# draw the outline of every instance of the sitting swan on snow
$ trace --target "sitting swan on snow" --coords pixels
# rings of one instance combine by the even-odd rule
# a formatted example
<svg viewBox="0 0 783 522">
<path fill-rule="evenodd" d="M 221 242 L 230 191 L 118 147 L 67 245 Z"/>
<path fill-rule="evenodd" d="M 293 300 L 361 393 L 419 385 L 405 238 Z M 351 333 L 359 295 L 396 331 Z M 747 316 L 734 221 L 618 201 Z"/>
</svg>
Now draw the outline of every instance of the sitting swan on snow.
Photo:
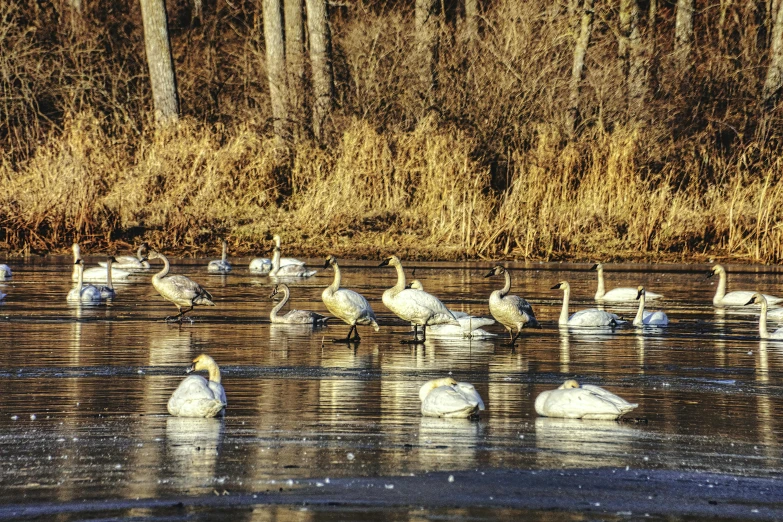
<svg viewBox="0 0 783 522">
<path fill-rule="evenodd" d="M 542 392 L 535 400 L 535 410 L 540 416 L 579 419 L 614 420 L 638 407 L 638 404 L 630 403 L 606 390 L 597 386 L 589 385 L 581 385 L 575 380 L 568 380 L 557 389 Z"/>
<path fill-rule="evenodd" d="M 209 356 L 205 354 L 201 354 L 194 359 L 192 365 L 186 369 L 186 373 L 203 370 L 208 371 L 209 376 L 208 380 L 199 375 L 190 375 L 184 379 L 173 393 L 167 404 L 168 411 L 172 416 L 187 417 L 202 417 L 207 418 L 224 415 L 227 404 L 225 391 L 221 383 L 221 376 L 219 368 L 215 361 Z"/>
<path fill-rule="evenodd" d="M 598 284 L 595 296 L 595 301 L 608 301 L 612 302 L 635 301 L 637 294 L 637 289 L 630 287 L 621 287 L 615 288 L 609 291 L 605 291 L 605 287 L 603 271 L 604 268 L 602 263 L 595 263 L 590 270 L 597 270 Z M 652 292 L 647 292 L 647 299 L 654 299 L 661 298 L 662 295 Z"/>
<path fill-rule="evenodd" d="M 479 394 L 471 384 L 457 381 L 450 377 L 431 380 L 422 385 L 419 392 L 419 397 L 422 404 L 421 409 L 422 415 L 432 417 L 465 418 L 477 417 L 480 411 L 485 410 L 485 406 Z"/>
<path fill-rule="evenodd" d="M 764 295 L 760 293 L 754 293 L 746 304 L 747 305 L 755 303 L 760 304 L 761 309 L 759 319 L 759 335 L 761 339 L 783 340 L 783 328 L 779 328 L 770 334 L 767 328 L 767 317 L 768 303 Z"/>
<path fill-rule="evenodd" d="M 449 337 L 469 338 L 473 339 L 478 338 L 495 337 L 496 334 L 483 330 L 482 327 L 494 324 L 496 320 L 484 317 L 472 316 L 464 312 L 448 309 L 459 323 L 459 326 L 452 324 L 446 324 L 430 325 L 429 332 L 431 337 L 451 338 Z M 424 291 L 422 283 L 415 278 L 408 286 L 410 288 Z"/>
<path fill-rule="evenodd" d="M 636 315 L 633 321 L 633 326 L 650 326 L 663 327 L 669 325 L 668 316 L 663 311 L 647 312 L 645 310 L 645 297 L 646 291 L 644 287 L 640 285 L 637 291 L 637 298 L 639 301 L 639 307 Z"/>
<path fill-rule="evenodd" d="M 289 299 L 290 295 L 290 289 L 286 284 L 282 283 L 274 286 L 270 299 L 282 292 L 283 296 L 282 300 L 270 311 L 270 319 L 271 323 L 280 324 L 292 324 L 321 326 L 326 325 L 329 318 L 320 314 L 307 310 L 299 310 L 293 309 L 284 315 L 278 315 L 278 312 L 285 306 Z"/>
<path fill-rule="evenodd" d="M 752 298 L 755 292 L 751 291 L 738 291 L 726 292 L 727 288 L 727 273 L 723 265 L 717 264 L 707 274 L 708 279 L 716 275 L 719 275 L 719 281 L 713 301 L 714 306 L 743 306 L 747 304 L 748 300 Z M 767 303 L 771 305 L 783 301 L 782 298 L 769 295 L 763 294 Z"/>
<path fill-rule="evenodd" d="M 595 327 L 616 326 L 625 322 L 617 315 L 612 313 L 596 309 L 586 309 L 577 311 L 569 317 L 568 311 L 570 296 L 570 284 L 566 281 L 562 281 L 550 288 L 564 290 L 563 304 L 558 322 L 559 326 L 586 327 Z"/>
</svg>

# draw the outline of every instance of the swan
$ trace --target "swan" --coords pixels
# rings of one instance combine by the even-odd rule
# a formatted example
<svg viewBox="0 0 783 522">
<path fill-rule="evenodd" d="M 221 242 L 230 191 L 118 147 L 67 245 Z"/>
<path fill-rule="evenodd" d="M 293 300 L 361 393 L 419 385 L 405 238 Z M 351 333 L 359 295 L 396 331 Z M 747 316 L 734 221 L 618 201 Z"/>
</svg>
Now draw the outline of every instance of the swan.
<svg viewBox="0 0 783 522">
<path fill-rule="evenodd" d="M 638 404 L 630 403 L 606 390 L 597 386 L 589 385 L 581 385 L 575 380 L 568 380 L 557 389 L 542 392 L 535 400 L 535 410 L 541 416 L 579 419 L 614 420 L 638 407 Z"/>
<path fill-rule="evenodd" d="M 559 326 L 591 327 L 616 326 L 625 322 L 619 318 L 616 314 L 596 309 L 589 309 L 579 310 L 569 317 L 568 312 L 570 293 L 570 284 L 566 281 L 562 281 L 550 288 L 564 290 L 563 304 L 558 322 Z"/>
<path fill-rule="evenodd" d="M 751 291 L 734 291 L 726 293 L 727 285 L 727 273 L 725 269 L 722 265 L 716 264 L 707 274 L 708 279 L 716 275 L 719 275 L 719 283 L 713 301 L 714 306 L 744 306 L 755 293 Z M 765 294 L 763 294 L 768 304 L 775 304 L 781 302 L 783 299 L 781 298 Z"/>
<path fill-rule="evenodd" d="M 618 287 L 606 292 L 605 288 L 602 263 L 595 263 L 590 270 L 596 270 L 598 275 L 598 285 L 594 300 L 601 301 L 611 301 L 615 302 L 622 301 L 636 301 L 637 289 L 629 287 Z M 647 299 L 654 299 L 661 298 L 663 295 L 652 292 L 647 292 Z"/>
<path fill-rule="evenodd" d="M 7 280 L 12 278 L 12 273 L 11 269 L 8 265 L 4 264 L 0 264 L 0 280 Z"/>
<path fill-rule="evenodd" d="M 663 311 L 647 312 L 644 310 L 645 306 L 645 297 L 646 291 L 644 287 L 640 285 L 637 291 L 637 298 L 639 301 L 639 306 L 638 311 L 633 322 L 633 326 L 657 326 L 662 327 L 668 325 L 668 317 Z"/>
<path fill-rule="evenodd" d="M 190 375 L 184 379 L 173 393 L 167 404 L 167 410 L 172 416 L 187 417 L 202 417 L 207 418 L 224 415 L 227 404 L 225 391 L 221 383 L 221 377 L 219 367 L 211 357 L 205 354 L 201 354 L 194 359 L 192 365 L 186 369 L 186 373 L 203 370 L 208 371 L 209 380 L 199 375 Z"/>
<path fill-rule="evenodd" d="M 113 265 L 114 267 L 129 270 L 145 270 L 151 268 L 148 260 L 144 257 L 144 253 L 149 249 L 148 243 L 144 242 L 139 247 L 135 256 L 129 255 L 124 255 L 116 256 Z M 99 262 L 98 265 L 105 267 L 108 262 Z"/>
<path fill-rule="evenodd" d="M 442 337 L 480 338 L 495 337 L 494 333 L 488 332 L 482 329 L 482 327 L 495 324 L 495 320 L 489 318 L 473 316 L 461 311 L 455 311 L 449 310 L 459 323 L 459 326 L 451 324 L 446 324 L 430 325 L 429 332 L 431 337 Z M 422 283 L 415 278 L 407 287 L 418 290 L 424 290 Z"/>
<path fill-rule="evenodd" d="M 277 314 L 285 305 L 288 301 L 290 296 L 290 289 L 286 284 L 282 283 L 274 286 L 270 299 L 282 291 L 283 299 L 270 311 L 270 322 L 280 324 L 299 324 L 321 326 L 326 325 L 329 318 L 320 314 L 306 310 L 299 310 L 293 309 L 284 315 L 280 316 Z"/>
<path fill-rule="evenodd" d="M 422 290 L 406 288 L 406 281 L 403 267 L 398 257 L 392 256 L 380 262 L 379 267 L 388 266 L 395 267 L 397 274 L 397 284 L 382 294 L 382 300 L 385 306 L 400 318 L 414 324 L 413 339 L 400 341 L 405 344 L 418 344 L 426 342 L 426 329 L 428 325 L 449 324 L 460 327 L 459 323 L 454 316 L 442 302 L 434 296 Z M 422 339 L 418 338 L 418 326 L 422 326 Z"/>
<path fill-rule="evenodd" d="M 761 339 L 783 339 L 783 328 L 779 328 L 770 334 L 767 329 L 767 314 L 768 302 L 764 295 L 760 293 L 754 293 L 746 304 L 747 305 L 755 303 L 759 303 L 761 307 L 759 319 L 759 335 Z"/>
<path fill-rule="evenodd" d="M 106 263 L 106 273 L 107 285 L 99 288 L 101 295 L 101 299 L 112 299 L 116 296 L 116 292 L 113 287 L 112 280 L 112 267 L 115 260 L 114 256 L 108 256 Z"/>
<path fill-rule="evenodd" d="M 275 246 L 272 261 L 272 268 L 269 273 L 269 277 L 299 277 L 304 278 L 309 277 L 315 274 L 317 270 L 311 270 L 302 265 L 294 264 L 281 266 L 280 247 Z"/>
<path fill-rule="evenodd" d="M 102 301 L 101 292 L 98 288 L 90 284 L 85 285 L 82 276 L 84 269 L 84 261 L 78 258 L 75 263 L 75 269 L 77 273 L 77 285 L 69 291 L 66 298 L 68 302 L 99 303 Z"/>
<path fill-rule="evenodd" d="M 249 265 L 249 269 L 251 272 L 258 273 L 262 275 L 268 274 L 272 269 L 272 261 L 270 258 L 260 257 L 252 259 Z M 305 265 L 305 262 L 295 258 L 287 257 L 281 257 L 280 262 L 281 266 L 292 265 Z M 279 235 L 274 235 L 273 238 L 276 248 L 281 249 L 281 240 Z"/>
<path fill-rule="evenodd" d="M 419 391 L 419 397 L 422 404 L 421 409 L 422 415 L 433 417 L 466 418 L 477 417 L 480 411 L 485 410 L 485 406 L 479 394 L 471 384 L 457 381 L 450 377 L 431 380 L 422 385 Z"/>
<path fill-rule="evenodd" d="M 526 300 L 515 295 L 507 295 L 511 287 L 511 280 L 509 272 L 504 267 L 497 265 L 491 269 L 484 277 L 490 277 L 494 275 L 505 275 L 505 284 L 503 288 L 492 292 L 489 299 L 489 308 L 492 315 L 497 321 L 504 325 L 509 333 L 510 339 L 510 344 L 513 346 L 521 332 L 522 328 L 526 326 L 540 326 L 536 318 L 531 306 Z M 513 335 L 513 328 L 517 328 L 517 333 Z"/>
<path fill-rule="evenodd" d="M 324 269 L 332 267 L 335 273 L 333 283 L 322 291 L 322 299 L 329 312 L 351 326 L 346 339 L 333 339 L 333 342 L 360 342 L 357 325 L 371 325 L 376 332 L 380 330 L 375 315 L 368 302 L 363 296 L 352 290 L 340 288 L 341 280 L 341 275 L 337 259 L 331 255 L 326 258 Z M 352 333 L 356 333 L 354 337 L 350 337 Z"/>
<path fill-rule="evenodd" d="M 175 320 L 181 322 L 183 316 L 197 305 L 215 306 L 210 293 L 194 281 L 183 275 L 169 275 L 170 265 L 166 256 L 154 250 L 149 253 L 149 259 L 161 259 L 164 265 L 161 271 L 152 277 L 152 284 L 161 296 L 170 301 L 177 306 L 179 313 L 173 318 L 167 316 L 166 320 Z"/>
<path fill-rule="evenodd" d="M 230 272 L 232 268 L 231 263 L 227 259 L 227 244 L 226 240 L 222 240 L 222 256 L 220 260 L 211 260 L 208 264 L 207 270 L 211 273 L 226 274 Z"/>
<path fill-rule="evenodd" d="M 82 275 L 83 282 L 98 283 L 107 283 L 107 273 L 105 267 L 94 267 L 84 269 Z M 130 272 L 113 267 L 112 270 L 112 277 L 114 280 L 123 279 L 127 279 L 130 274 Z M 82 259 L 78 243 L 73 243 L 72 248 L 75 263 L 78 259 Z M 72 281 L 77 282 L 80 274 L 74 262 L 74 268 L 72 275 Z"/>
</svg>

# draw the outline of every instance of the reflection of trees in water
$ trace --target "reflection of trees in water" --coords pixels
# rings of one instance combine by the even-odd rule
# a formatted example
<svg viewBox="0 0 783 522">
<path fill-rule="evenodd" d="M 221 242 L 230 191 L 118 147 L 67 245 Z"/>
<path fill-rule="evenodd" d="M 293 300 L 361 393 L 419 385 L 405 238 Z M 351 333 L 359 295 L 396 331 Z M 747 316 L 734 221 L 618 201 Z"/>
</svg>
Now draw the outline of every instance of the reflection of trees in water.
<svg viewBox="0 0 783 522">
<path fill-rule="evenodd" d="M 633 443 L 641 439 L 642 432 L 635 428 L 612 421 L 606 421 L 570 419 L 561 419 L 540 417 L 535 419 L 535 442 L 537 450 L 537 462 L 540 466 L 552 468 L 563 467 L 618 466 L 626 466 L 638 457 L 632 457 Z"/>
</svg>

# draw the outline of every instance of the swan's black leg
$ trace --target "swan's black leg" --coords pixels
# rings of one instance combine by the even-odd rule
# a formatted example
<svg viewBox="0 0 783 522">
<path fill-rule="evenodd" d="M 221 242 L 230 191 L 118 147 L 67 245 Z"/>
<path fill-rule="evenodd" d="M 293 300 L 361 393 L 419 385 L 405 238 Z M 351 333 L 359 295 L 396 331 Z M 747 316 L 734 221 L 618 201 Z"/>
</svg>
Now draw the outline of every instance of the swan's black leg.
<svg viewBox="0 0 783 522">
<path fill-rule="evenodd" d="M 343 339 L 333 339 L 332 342 L 337 343 L 347 343 L 356 342 L 351 339 L 352 332 L 353 333 L 355 329 L 356 331 L 356 324 L 350 326 L 352 327 L 349 330 L 347 337 Z M 356 335 L 357 335 L 356 339 L 358 340 L 358 331 L 357 331 Z"/>
<path fill-rule="evenodd" d="M 420 339 L 418 337 L 418 325 L 414 324 L 413 338 L 409 340 L 401 340 L 401 344 L 424 344 L 424 338 Z M 422 331 L 424 332 L 424 336 L 426 337 L 425 326 L 422 326 Z"/>
</svg>

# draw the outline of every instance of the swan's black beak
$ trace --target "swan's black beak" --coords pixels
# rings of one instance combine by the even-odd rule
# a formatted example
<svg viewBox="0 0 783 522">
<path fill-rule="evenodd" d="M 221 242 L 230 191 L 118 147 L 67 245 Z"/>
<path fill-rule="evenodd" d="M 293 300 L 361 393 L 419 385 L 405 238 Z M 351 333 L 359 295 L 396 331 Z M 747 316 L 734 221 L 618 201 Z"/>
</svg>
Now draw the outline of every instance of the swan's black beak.
<svg viewBox="0 0 783 522">
<path fill-rule="evenodd" d="M 189 374 L 195 371 L 195 364 L 193 364 L 186 368 L 185 373 L 188 374 Z"/>
<path fill-rule="evenodd" d="M 596 270 L 598 267 L 598 263 L 591 265 L 590 271 L 591 270 Z"/>
<path fill-rule="evenodd" d="M 271 293 L 270 298 L 272 298 L 277 295 L 278 291 L 278 287 L 277 285 L 273 288 L 272 295 Z"/>
<path fill-rule="evenodd" d="M 495 269 L 493 268 L 484 276 L 485 278 L 490 277 L 494 275 L 495 275 Z"/>
<path fill-rule="evenodd" d="M 556 284 L 549 289 L 558 289 L 562 286 L 560 285 L 562 284 L 558 283 Z"/>
<path fill-rule="evenodd" d="M 323 267 L 324 269 L 328 269 L 330 266 L 330 260 L 328 259 L 327 258 Z"/>
<path fill-rule="evenodd" d="M 390 261 L 391 261 L 391 258 L 388 258 L 384 260 L 377 266 L 379 267 L 388 266 Z"/>
<path fill-rule="evenodd" d="M 708 272 L 706 276 L 706 279 L 708 279 L 714 276 L 715 274 L 716 273 L 712 270 Z"/>
<path fill-rule="evenodd" d="M 643 291 L 639 290 L 641 291 L 638 291 L 636 298 L 636 300 L 639 300 L 643 293 Z"/>
<path fill-rule="evenodd" d="M 756 302 L 756 298 L 754 297 L 753 297 L 744 305 L 746 306 L 750 304 L 752 304 Z"/>
</svg>

